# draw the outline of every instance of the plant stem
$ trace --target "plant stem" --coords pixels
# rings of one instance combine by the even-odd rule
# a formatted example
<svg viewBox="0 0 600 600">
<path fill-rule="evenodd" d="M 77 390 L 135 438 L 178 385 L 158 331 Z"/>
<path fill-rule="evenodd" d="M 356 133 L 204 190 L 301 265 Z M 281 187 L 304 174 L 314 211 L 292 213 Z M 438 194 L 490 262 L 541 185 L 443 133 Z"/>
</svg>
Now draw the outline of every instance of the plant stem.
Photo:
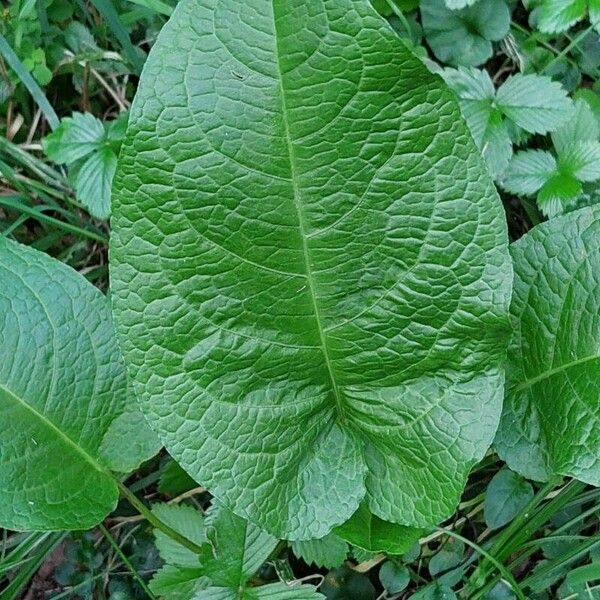
<svg viewBox="0 0 600 600">
<path fill-rule="evenodd" d="M 565 56 L 575 47 L 593 30 L 593 26 L 591 24 L 589 27 L 582 31 L 576 36 L 573 39 L 562 51 L 558 54 L 541 70 L 540 74 L 544 74 L 558 61 Z"/>
<path fill-rule="evenodd" d="M 143 579 L 137 571 L 123 552 L 114 538 L 104 525 L 103 523 L 100 523 L 99 528 L 104 536 L 113 548 L 123 563 L 150 599 L 155 600 L 156 598 Z"/>
<path fill-rule="evenodd" d="M 181 534 L 159 519 L 143 503 L 121 482 L 117 480 L 117 484 L 121 493 L 131 504 L 152 526 L 161 531 L 166 535 L 189 550 L 198 555 L 202 550 L 201 547 Z"/>
<path fill-rule="evenodd" d="M 505 580 L 509 583 L 519 600 L 527 600 L 520 587 L 510 571 L 499 561 L 477 544 L 457 533 L 440 527 L 437 527 L 436 529 L 452 537 L 461 541 L 472 548 L 477 552 L 483 556 L 496 567 Z"/>
</svg>

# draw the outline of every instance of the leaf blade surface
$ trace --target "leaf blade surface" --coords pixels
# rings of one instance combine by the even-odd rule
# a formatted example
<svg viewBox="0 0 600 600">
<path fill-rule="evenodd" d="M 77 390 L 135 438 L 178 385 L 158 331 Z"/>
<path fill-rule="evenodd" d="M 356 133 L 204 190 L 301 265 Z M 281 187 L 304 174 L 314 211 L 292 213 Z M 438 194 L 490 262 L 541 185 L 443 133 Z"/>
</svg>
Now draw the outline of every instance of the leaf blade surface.
<svg viewBox="0 0 600 600">
<path fill-rule="evenodd" d="M 489 444 L 498 416 L 502 378 L 501 368 L 510 280 L 504 220 L 498 200 L 449 91 L 421 65 L 366 2 L 313 3 L 254 0 L 249 3 L 188 0 L 179 4 L 148 64 L 133 111 L 116 178 L 112 249 L 113 300 L 128 358 L 146 413 L 174 457 L 197 479 L 237 513 L 286 539 L 319 538 L 350 517 L 366 494 L 372 511 L 386 520 L 425 526 L 452 512 L 467 473 Z"/>
</svg>

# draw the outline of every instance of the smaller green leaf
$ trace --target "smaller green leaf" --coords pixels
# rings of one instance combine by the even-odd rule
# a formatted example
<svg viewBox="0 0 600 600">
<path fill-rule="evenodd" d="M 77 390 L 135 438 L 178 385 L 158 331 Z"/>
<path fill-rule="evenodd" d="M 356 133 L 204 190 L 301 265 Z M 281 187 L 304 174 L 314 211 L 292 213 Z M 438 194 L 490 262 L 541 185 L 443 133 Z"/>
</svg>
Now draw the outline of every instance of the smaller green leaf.
<svg viewBox="0 0 600 600">
<path fill-rule="evenodd" d="M 594 114 L 590 106 L 585 100 L 580 98 L 575 101 L 575 109 L 569 120 L 567 121 L 551 135 L 553 143 L 558 153 L 564 152 L 566 148 L 571 146 L 576 143 L 583 141 L 597 141 L 600 136 L 600 125 L 598 119 Z"/>
<path fill-rule="evenodd" d="M 58 128 L 42 140 L 43 149 L 49 159 L 58 164 L 70 164 L 88 155 L 101 146 L 105 136 L 105 131 L 102 122 L 89 113 L 75 113 L 71 116 L 62 119 Z"/>
<path fill-rule="evenodd" d="M 274 583 L 263 586 L 247 589 L 242 600 L 323 600 L 324 596 L 318 592 L 314 586 L 305 584 L 301 585 L 289 585 L 285 583 Z M 240 596 L 234 595 L 231 600 L 236 600 Z"/>
<path fill-rule="evenodd" d="M 331 532 L 325 538 L 303 541 L 295 541 L 291 543 L 292 550 L 297 557 L 302 558 L 308 565 L 313 564 L 318 567 L 323 567 L 332 568 L 340 566 L 346 558 L 349 550 L 347 542 Z"/>
<path fill-rule="evenodd" d="M 534 495 L 532 486 L 521 476 L 507 468 L 504 468 L 494 475 L 487 488 L 484 501 L 484 516 L 487 526 L 492 529 L 502 527 L 508 523 L 524 508 Z"/>
<path fill-rule="evenodd" d="M 111 212 L 111 188 L 117 165 L 117 155 L 110 147 L 105 146 L 93 153 L 78 169 L 75 179 L 75 187 L 77 199 L 86 207 L 93 216 L 99 219 L 107 219 Z"/>
<path fill-rule="evenodd" d="M 485 595 L 483 600 L 516 600 L 516 597 L 511 587 L 504 581 L 500 581 Z"/>
<path fill-rule="evenodd" d="M 453 65 L 476 66 L 488 60 L 492 54 L 492 41 L 499 41 L 508 33 L 510 25 L 510 12 L 504 0 L 480 0 L 472 6 L 468 6 L 460 10 L 450 10 L 443 0 L 421 0 L 421 17 L 427 41 L 436 57 L 442 62 Z"/>
<path fill-rule="evenodd" d="M 395 562 L 388 560 L 381 567 L 379 573 L 379 580 L 388 594 L 396 594 L 403 591 L 408 585 L 410 581 L 410 575 L 408 570 L 405 566 L 396 564 Z"/>
<path fill-rule="evenodd" d="M 372 514 L 364 501 L 348 521 L 334 530 L 336 534 L 351 544 L 371 552 L 386 552 L 390 554 L 402 554 L 411 548 L 423 533 L 423 530 L 404 526 L 398 524 L 387 522 Z"/>
<path fill-rule="evenodd" d="M 375 588 L 367 577 L 362 574 L 345 567 L 332 570 L 328 573 L 320 587 L 320 591 L 326 596 L 327 600 L 375 600 Z"/>
<path fill-rule="evenodd" d="M 185 537 L 199 545 L 206 544 L 207 540 L 203 515 L 193 507 L 184 505 L 154 504 L 151 509 L 157 518 Z M 197 555 L 160 531 L 155 529 L 154 533 L 156 546 L 161 556 L 166 563 L 184 567 L 198 567 L 200 563 Z"/>
<path fill-rule="evenodd" d="M 595 181 L 600 178 L 600 142 L 596 141 L 584 141 L 571 144 L 570 146 L 565 147 L 559 155 L 559 168 L 562 173 L 571 175 L 581 182 L 588 182 Z"/>
<path fill-rule="evenodd" d="M 557 173 L 557 166 L 555 158 L 549 153 L 541 150 L 529 150 L 516 153 L 511 160 L 503 178 L 500 183 L 505 190 L 512 193 L 520 195 L 532 195 L 539 191 L 552 176 Z"/>
<path fill-rule="evenodd" d="M 538 26 L 541 31 L 548 33 L 555 33 L 565 31 L 584 17 L 587 6 L 587 0 L 544 0 L 540 8 L 538 15 Z"/>
<path fill-rule="evenodd" d="M 155 572 L 149 583 L 149 587 L 152 592 L 157 595 L 172 600 L 190 600 L 195 597 L 198 589 L 205 588 L 209 581 L 202 580 L 202 572 L 200 567 L 183 567 L 169 564 L 168 563 Z"/>
<path fill-rule="evenodd" d="M 573 175 L 562 173 L 556 173 L 543 185 L 538 194 L 537 199 L 538 206 L 544 215 L 550 218 L 561 214 L 566 206 L 573 201 L 577 199 L 582 192 L 582 184 Z"/>
<path fill-rule="evenodd" d="M 508 78 L 498 89 L 496 95 L 496 103 L 499 109 L 518 126 L 531 133 L 545 134 L 556 129 L 571 118 L 574 112 L 573 103 L 562 86 L 549 78 L 533 74 L 527 75 L 518 74 Z"/>
<path fill-rule="evenodd" d="M 426 586 L 411 596 L 409 600 L 456 600 L 457 596 L 450 587 L 435 582 Z"/>
<path fill-rule="evenodd" d="M 447 541 L 442 547 L 431 559 L 429 563 L 429 572 L 434 577 L 456 567 L 462 562 L 465 550 L 463 542 L 452 538 L 447 540 Z"/>
<path fill-rule="evenodd" d="M 215 502 L 207 512 L 205 521 L 206 531 L 209 543 L 203 547 L 204 553 L 200 555 L 200 560 L 203 567 L 203 573 L 209 577 L 214 586 L 238 589 L 244 586 L 246 582 L 258 569 L 269 556 L 277 544 L 277 539 L 251 523 L 239 517 L 226 507 Z"/>
<path fill-rule="evenodd" d="M 445 0 L 445 4 L 449 9 L 454 10 L 462 9 L 468 6 L 475 4 L 479 0 Z"/>
</svg>

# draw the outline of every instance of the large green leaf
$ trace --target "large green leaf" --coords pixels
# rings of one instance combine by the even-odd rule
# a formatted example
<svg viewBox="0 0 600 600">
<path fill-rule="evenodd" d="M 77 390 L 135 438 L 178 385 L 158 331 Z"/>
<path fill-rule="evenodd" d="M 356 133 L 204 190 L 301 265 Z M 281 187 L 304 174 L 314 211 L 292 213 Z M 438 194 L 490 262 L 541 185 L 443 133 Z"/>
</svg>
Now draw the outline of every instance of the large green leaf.
<svg viewBox="0 0 600 600">
<path fill-rule="evenodd" d="M 600 207 L 582 209 L 538 226 L 512 246 L 515 270 L 515 285 L 511 312 L 514 325 L 514 334 L 510 347 L 507 374 L 507 395 L 501 424 L 496 441 L 498 451 L 512 469 L 530 478 L 542 480 L 553 474 L 569 475 L 600 486 L 600 437 L 598 396 L 600 371 L 600 297 L 598 293 L 598 276 L 600 261 Z"/>
<path fill-rule="evenodd" d="M 145 423 L 128 388 L 125 369 L 117 346 L 107 298 L 75 271 L 42 253 L 0 237 L 0 337 L 3 357 L 0 366 L 0 527 L 37 530 L 88 528 L 97 523 L 116 506 L 118 490 L 110 471 L 132 468 L 157 451 L 157 440 Z M 124 420 L 134 425 L 124 438 L 122 429 Z"/>
<path fill-rule="evenodd" d="M 160 36 L 144 71 L 116 177 L 111 261 L 114 306 L 129 364 L 147 415 L 172 454 L 197 479 L 238 514 L 287 539 L 319 538 L 350 517 L 365 496 L 372 513 L 388 521 L 424 527 L 452 514 L 469 471 L 490 444 L 499 417 L 511 276 L 503 210 L 450 91 L 404 45 L 366 0 L 313 1 L 294 0 L 182 0 Z"/>
</svg>

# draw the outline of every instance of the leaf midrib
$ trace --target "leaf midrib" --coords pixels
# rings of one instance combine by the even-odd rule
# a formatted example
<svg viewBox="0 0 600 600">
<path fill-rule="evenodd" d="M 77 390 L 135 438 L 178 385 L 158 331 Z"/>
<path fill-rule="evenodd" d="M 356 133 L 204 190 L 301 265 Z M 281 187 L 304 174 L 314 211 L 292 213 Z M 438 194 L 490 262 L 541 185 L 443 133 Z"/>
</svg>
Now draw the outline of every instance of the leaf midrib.
<svg viewBox="0 0 600 600">
<path fill-rule="evenodd" d="M 596 355 L 590 355 L 558 366 L 545 371 L 530 379 L 525 380 L 513 388 L 516 392 L 530 387 L 543 380 L 551 377 L 556 374 L 566 371 L 571 368 L 585 363 L 594 360 L 600 359 L 600 356 Z"/>
<path fill-rule="evenodd" d="M 310 294 L 316 321 L 320 342 L 332 388 L 338 415 L 341 421 L 345 421 L 344 409 L 341 395 L 336 381 L 332 362 L 327 345 L 327 342 L 317 301 L 314 278 L 310 266 L 310 252 L 307 241 L 308 240 L 304 224 L 302 207 L 300 201 L 300 191 L 297 186 L 295 160 L 287 115 L 287 107 L 283 81 L 283 72 L 281 67 L 280 58 L 279 34 L 277 28 L 276 7 L 277 0 L 272 0 L 272 9 L 273 25 L 275 36 L 275 53 L 282 112 L 282 119 L 290 169 L 290 179 L 293 191 L 293 200 L 298 220 L 307 280 L 307 286 Z"/>
<path fill-rule="evenodd" d="M 105 475 L 110 476 L 107 470 L 92 457 L 80 446 L 60 429 L 49 419 L 45 415 L 41 413 L 11 390 L 4 384 L 0 382 L 0 389 L 17 404 L 23 407 L 36 417 L 40 421 L 78 454 L 96 470 Z"/>
</svg>

